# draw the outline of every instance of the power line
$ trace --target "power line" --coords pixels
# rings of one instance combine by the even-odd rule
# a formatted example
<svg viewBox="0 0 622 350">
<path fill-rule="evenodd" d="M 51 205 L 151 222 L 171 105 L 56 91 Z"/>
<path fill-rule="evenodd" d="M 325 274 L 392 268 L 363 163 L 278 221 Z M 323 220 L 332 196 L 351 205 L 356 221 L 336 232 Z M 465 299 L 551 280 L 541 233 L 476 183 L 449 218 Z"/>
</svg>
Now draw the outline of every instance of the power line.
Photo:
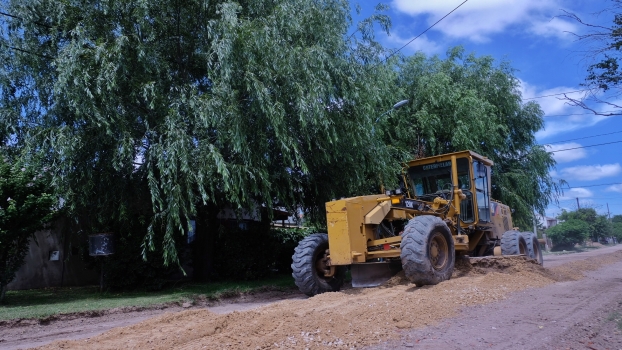
<svg viewBox="0 0 622 350">
<path fill-rule="evenodd" d="M 549 153 L 554 153 L 564 151 L 579 149 L 584 148 L 599 146 L 613 144 L 618 143 L 622 143 L 622 140 L 618 141 L 616 141 L 605 143 L 598 144 L 585 146 L 577 147 L 570 148 L 552 151 L 547 152 Z"/>
<path fill-rule="evenodd" d="M 44 58 L 49 59 L 53 59 L 55 58 L 47 55 L 41 54 L 27 50 L 11 46 L 7 45 L 2 45 L 4 44 L 0 43 L 0 46 L 4 46 L 12 50 L 33 55 Z"/>
<path fill-rule="evenodd" d="M 5 16 L 18 19 L 22 19 L 22 18 L 11 14 L 0 11 L 0 14 Z"/>
<path fill-rule="evenodd" d="M 541 98 L 550 97 L 555 96 L 562 95 L 570 93 L 581 92 L 585 91 L 589 91 L 592 89 L 584 89 L 582 90 L 578 90 L 565 92 L 554 94 L 549 95 L 539 96 L 529 98 L 525 98 L 522 100 L 529 100 Z"/>
<path fill-rule="evenodd" d="M 601 184 L 591 185 L 581 186 L 567 187 L 563 189 L 566 189 L 582 188 L 593 187 L 607 186 L 612 185 L 621 185 L 622 183 L 608 183 L 606 184 Z"/>
<path fill-rule="evenodd" d="M 581 198 L 578 199 L 584 200 L 582 199 L 599 200 L 610 200 L 614 199 L 619 200 L 617 199 L 622 199 L 622 197 L 585 197 Z M 570 198 L 566 199 L 559 199 L 559 201 L 566 201 L 573 200 L 576 198 Z"/>
<path fill-rule="evenodd" d="M 0 15 L 2 15 L 13 18 L 18 19 L 23 21 L 27 21 L 22 17 L 14 15 L 4 12 L 0 11 Z M 34 24 L 48 28 L 53 28 L 52 26 L 44 23 L 36 22 L 33 21 Z"/>
<path fill-rule="evenodd" d="M 622 133 L 622 131 L 618 131 L 614 132 L 608 133 L 582 137 L 580 138 L 570 139 L 562 141 L 551 142 L 543 144 L 544 146 L 558 143 L 562 143 L 572 141 L 590 138 L 596 137 L 609 135 L 613 134 Z"/>
<path fill-rule="evenodd" d="M 41 54 L 24 49 L 7 45 L 5 44 L 4 46 L 12 50 L 32 55 L 48 59 L 53 59 L 55 58 L 44 54 Z M 25 19 L 19 16 L 13 15 L 12 14 L 0 11 L 0 15 L 2 15 L 20 20 L 25 21 Z M 35 22 L 31 22 L 37 25 L 49 28 L 52 28 L 52 26 L 43 23 Z M 1 46 L 3 44 L 1 43 L 0 43 Z"/>
<path fill-rule="evenodd" d="M 381 63 L 385 62 L 391 57 L 396 54 L 415 40 L 427 32 L 447 17 L 454 12 L 468 1 L 469 0 L 464 0 L 463 2 L 452 10 L 437 21 L 422 32 L 411 40 L 397 50 L 385 58 Z"/>
<path fill-rule="evenodd" d="M 555 115 L 545 115 L 544 118 L 553 117 L 562 117 L 571 116 L 590 115 L 598 115 L 594 113 L 582 113 L 580 114 L 573 114 Z M 618 110 L 612 110 L 614 111 L 609 111 L 597 112 L 600 113 L 622 113 L 622 111 Z"/>
</svg>

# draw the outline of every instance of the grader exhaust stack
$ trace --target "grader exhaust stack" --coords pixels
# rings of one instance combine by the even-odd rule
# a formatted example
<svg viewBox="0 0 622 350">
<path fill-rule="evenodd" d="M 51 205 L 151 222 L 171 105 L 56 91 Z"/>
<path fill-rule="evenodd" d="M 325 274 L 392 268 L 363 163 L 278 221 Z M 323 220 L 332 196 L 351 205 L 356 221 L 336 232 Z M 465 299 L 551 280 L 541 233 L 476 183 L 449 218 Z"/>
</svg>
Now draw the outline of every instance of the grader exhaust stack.
<svg viewBox="0 0 622 350">
<path fill-rule="evenodd" d="M 492 161 L 472 151 L 464 151 L 415 160 L 408 163 L 403 173 L 405 187 L 382 194 L 347 198 L 326 203 L 327 223 L 328 234 L 314 234 L 302 240 L 294 253 L 292 266 L 294 279 L 301 291 L 311 296 L 319 293 L 340 290 L 349 265 L 354 287 L 371 287 L 383 283 L 401 269 L 409 280 L 419 286 L 436 284 L 451 277 L 456 255 L 483 256 L 524 254 L 542 263 L 542 254 L 536 235 L 530 232 L 520 232 L 513 227 L 510 208 L 503 204 L 490 198 Z"/>
</svg>

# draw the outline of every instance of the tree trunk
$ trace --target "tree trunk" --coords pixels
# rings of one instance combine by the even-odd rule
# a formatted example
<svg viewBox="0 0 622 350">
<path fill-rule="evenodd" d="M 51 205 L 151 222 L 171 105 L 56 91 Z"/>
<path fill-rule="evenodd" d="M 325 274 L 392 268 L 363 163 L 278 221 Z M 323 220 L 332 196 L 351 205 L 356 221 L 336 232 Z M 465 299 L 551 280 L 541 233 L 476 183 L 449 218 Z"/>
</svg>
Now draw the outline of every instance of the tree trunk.
<svg viewBox="0 0 622 350">
<path fill-rule="evenodd" d="M 217 206 L 211 204 L 207 205 L 202 205 L 197 208 L 197 214 L 195 220 L 196 227 L 195 240 L 192 244 L 192 253 L 193 279 L 197 281 L 209 281 L 213 275 L 213 263 L 214 241 L 219 229 L 220 223 L 217 217 L 219 210 Z"/>
<path fill-rule="evenodd" d="M 7 286 L 8 285 L 4 284 L 0 286 L 0 304 L 3 303 L 7 288 Z"/>
</svg>

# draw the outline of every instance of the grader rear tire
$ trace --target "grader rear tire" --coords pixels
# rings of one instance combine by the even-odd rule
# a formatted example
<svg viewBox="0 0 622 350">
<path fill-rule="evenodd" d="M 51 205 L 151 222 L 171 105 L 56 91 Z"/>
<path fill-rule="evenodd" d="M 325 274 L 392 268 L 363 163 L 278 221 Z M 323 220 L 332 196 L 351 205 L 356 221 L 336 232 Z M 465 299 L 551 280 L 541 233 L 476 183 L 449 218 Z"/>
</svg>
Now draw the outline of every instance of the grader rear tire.
<svg viewBox="0 0 622 350">
<path fill-rule="evenodd" d="M 543 260 L 542 251 L 536 235 L 531 232 L 521 232 L 526 242 L 527 249 L 529 257 L 536 260 L 538 264 L 543 265 Z"/>
<path fill-rule="evenodd" d="M 332 277 L 325 277 L 321 266 L 323 257 L 328 247 L 328 238 L 327 234 L 321 233 L 314 233 L 304 238 L 298 245 L 292 258 L 293 262 L 291 266 L 295 283 L 304 294 L 311 296 L 326 292 L 338 291 L 343 284 L 346 270 L 345 266 L 336 266 L 335 272 Z"/>
<path fill-rule="evenodd" d="M 409 221 L 404 230 L 401 243 L 401 259 L 403 269 L 407 278 L 418 286 L 429 285 L 434 285 L 450 278 L 453 272 L 455 259 L 454 242 L 450 231 L 446 224 L 438 217 L 425 215 L 423 216 L 418 216 Z"/>
<path fill-rule="evenodd" d="M 529 255 L 526 240 L 520 232 L 515 230 L 505 232 L 502 236 L 501 241 L 501 247 L 502 255 L 521 255 L 519 254 Z"/>
</svg>

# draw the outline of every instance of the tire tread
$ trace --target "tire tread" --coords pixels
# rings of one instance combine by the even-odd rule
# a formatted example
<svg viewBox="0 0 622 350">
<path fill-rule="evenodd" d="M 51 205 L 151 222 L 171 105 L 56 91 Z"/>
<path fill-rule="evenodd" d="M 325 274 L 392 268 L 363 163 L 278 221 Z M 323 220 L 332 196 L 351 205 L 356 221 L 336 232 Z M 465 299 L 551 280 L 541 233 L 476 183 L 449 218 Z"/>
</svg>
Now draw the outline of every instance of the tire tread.
<svg viewBox="0 0 622 350">
<path fill-rule="evenodd" d="M 407 224 L 402 235 L 401 251 L 402 267 L 407 278 L 418 286 L 427 285 L 434 285 L 450 278 L 454 268 L 454 248 L 453 239 L 449 230 L 445 223 L 438 217 L 427 215 L 422 215 L 414 218 Z M 436 271 L 433 267 L 427 255 L 427 243 L 434 229 L 445 230 L 449 237 L 447 242 L 449 255 L 448 267 L 443 271 Z"/>
<path fill-rule="evenodd" d="M 338 291 L 343 284 L 345 276 L 345 267 L 337 265 L 337 269 L 333 278 L 326 280 L 318 276 L 315 270 L 315 263 L 314 258 L 318 249 L 326 249 L 328 246 L 328 235 L 324 233 L 314 233 L 301 240 L 295 249 L 291 265 L 292 273 L 295 283 L 302 292 L 309 296 L 313 296 L 325 292 Z"/>
</svg>

